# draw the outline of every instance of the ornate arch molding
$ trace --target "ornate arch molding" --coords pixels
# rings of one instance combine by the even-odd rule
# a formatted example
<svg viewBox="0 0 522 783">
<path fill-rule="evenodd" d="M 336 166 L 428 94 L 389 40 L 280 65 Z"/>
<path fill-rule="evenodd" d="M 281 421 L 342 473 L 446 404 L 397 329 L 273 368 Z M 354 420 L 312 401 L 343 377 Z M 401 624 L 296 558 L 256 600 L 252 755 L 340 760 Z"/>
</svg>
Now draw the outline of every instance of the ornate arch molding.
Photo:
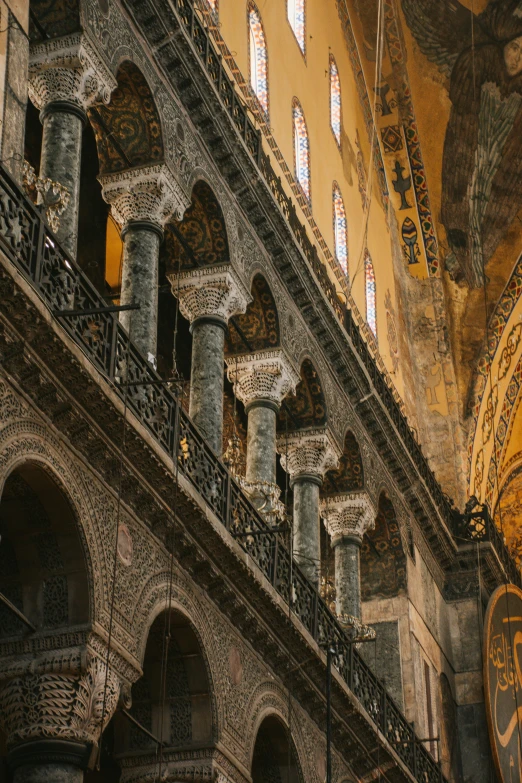
<svg viewBox="0 0 522 783">
<path fill-rule="evenodd" d="M 246 756 L 249 770 L 251 770 L 256 739 L 260 727 L 264 719 L 271 716 L 276 716 L 288 731 L 288 694 L 282 687 L 272 681 L 266 681 L 259 684 L 252 694 L 246 713 L 245 727 L 246 747 Z M 301 713 L 299 720 L 295 720 L 296 712 L 302 712 L 293 701 L 290 713 L 290 734 L 296 753 L 303 779 L 303 783 L 318 783 L 319 779 L 313 767 L 310 750 L 311 743 L 307 741 L 304 730 L 304 723 L 310 719 Z M 295 717 L 292 722 L 292 713 Z"/>
<path fill-rule="evenodd" d="M 51 434 L 45 426 L 31 419 L 22 419 L 5 426 L 0 432 L 0 498 L 6 478 L 23 463 L 33 462 L 45 470 L 62 491 L 70 505 L 75 518 L 82 548 L 84 553 L 89 590 L 89 599 L 91 623 L 100 621 L 107 601 L 108 587 L 105 554 L 100 543 L 103 535 L 102 527 L 82 477 L 69 455 L 65 454 L 59 443 Z"/>
<path fill-rule="evenodd" d="M 178 571 L 173 574 L 171 608 L 185 616 L 189 621 L 199 643 L 206 670 L 211 697 L 213 733 L 215 739 L 221 737 L 225 721 L 224 716 L 224 700 L 226 691 L 223 674 L 226 666 L 224 654 L 219 648 L 211 619 L 211 610 L 195 593 L 194 586 Z M 166 561 L 163 570 L 157 572 L 148 580 L 136 602 L 136 609 L 134 626 L 137 640 L 137 658 L 143 664 L 149 631 L 156 618 L 169 607 L 170 573 L 169 566 Z"/>
</svg>

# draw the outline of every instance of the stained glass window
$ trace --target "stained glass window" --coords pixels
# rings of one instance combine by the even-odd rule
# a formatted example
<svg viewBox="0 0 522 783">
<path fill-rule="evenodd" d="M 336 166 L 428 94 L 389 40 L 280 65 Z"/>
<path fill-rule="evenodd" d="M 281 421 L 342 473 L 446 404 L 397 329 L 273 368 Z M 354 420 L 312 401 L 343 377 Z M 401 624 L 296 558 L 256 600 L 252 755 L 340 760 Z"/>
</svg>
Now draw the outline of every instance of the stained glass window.
<svg viewBox="0 0 522 783">
<path fill-rule="evenodd" d="M 330 117 L 331 127 L 339 147 L 341 146 L 341 92 L 339 75 L 336 63 L 333 55 L 330 55 L 329 75 L 330 77 Z"/>
<path fill-rule="evenodd" d="M 373 264 L 368 250 L 366 250 L 364 260 L 365 279 L 366 301 L 366 320 L 375 337 L 377 337 L 377 325 L 376 302 L 376 284 Z"/>
<path fill-rule="evenodd" d="M 347 221 L 344 203 L 338 183 L 334 182 L 333 187 L 333 212 L 334 226 L 335 254 L 338 261 L 343 270 L 344 274 L 348 276 L 348 252 L 347 229 Z"/>
<path fill-rule="evenodd" d="M 287 0 L 287 10 L 288 20 L 292 28 L 300 48 L 304 55 L 305 52 L 305 0 Z"/>
<path fill-rule="evenodd" d="M 250 3 L 248 9 L 248 16 L 250 40 L 250 79 L 251 87 L 264 111 L 268 114 L 268 62 L 266 42 L 264 31 L 259 12 L 254 4 Z"/>
<path fill-rule="evenodd" d="M 310 159 L 309 140 L 307 128 L 302 108 L 298 100 L 294 98 L 293 105 L 294 154 L 295 162 L 295 174 L 304 194 L 309 202 L 311 199 L 310 166 Z"/>
</svg>

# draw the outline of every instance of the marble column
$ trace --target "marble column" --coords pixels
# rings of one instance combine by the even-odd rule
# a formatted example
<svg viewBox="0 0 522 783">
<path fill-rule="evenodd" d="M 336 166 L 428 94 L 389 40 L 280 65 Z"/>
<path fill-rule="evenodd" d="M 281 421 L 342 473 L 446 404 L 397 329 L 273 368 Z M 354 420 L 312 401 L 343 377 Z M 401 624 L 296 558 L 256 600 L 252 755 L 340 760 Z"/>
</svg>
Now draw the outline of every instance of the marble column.
<svg viewBox="0 0 522 783">
<path fill-rule="evenodd" d="M 294 558 L 308 579 L 317 586 L 319 585 L 321 556 L 320 547 L 320 489 L 326 472 L 337 467 L 341 450 L 325 427 L 321 429 L 293 432 L 278 438 L 277 445 L 283 467 L 289 474 L 294 497 L 293 542 Z"/>
<path fill-rule="evenodd" d="M 300 377 L 281 348 L 243 356 L 227 358 L 228 378 L 234 385 L 234 391 L 238 398 L 244 403 L 248 418 L 246 474 L 244 486 L 257 508 L 261 510 L 267 506 L 267 498 L 279 499 L 279 490 L 276 484 L 276 427 L 277 415 L 282 401 L 287 394 L 294 393 Z"/>
<path fill-rule="evenodd" d="M 120 697 L 121 681 L 119 675 L 111 668 L 106 676 L 107 669 L 101 658 L 93 657 L 83 648 L 69 648 L 32 659 L 30 668 L 23 658 L 12 663 L 0 676 L 0 723 L 6 735 L 8 751 L 7 761 L 14 783 L 82 783 L 85 770 L 94 762 L 100 735 L 114 713 Z M 107 687 L 103 698 L 105 682 Z"/>
<path fill-rule="evenodd" d="M 165 223 L 173 216 L 180 220 L 190 202 L 171 170 L 163 163 L 100 176 L 103 197 L 110 204 L 113 217 L 120 227 L 123 244 L 123 258 L 122 281 L 120 301 L 121 305 L 138 304 L 140 309 L 133 311 L 125 311 L 120 314 L 120 320 L 138 347 L 151 364 L 156 365 L 159 251 Z"/>
<path fill-rule="evenodd" d="M 96 102 L 109 102 L 111 93 L 117 86 L 116 80 L 87 34 L 78 33 L 58 39 L 53 39 L 31 45 L 30 65 L 29 98 L 39 110 L 43 128 L 42 148 L 39 176 L 59 183 L 67 188 L 70 197 L 66 208 L 60 218 L 57 238 L 70 255 L 75 259 L 77 244 L 82 137 L 83 126 L 87 121 L 86 110 Z"/>
<path fill-rule="evenodd" d="M 213 267 L 204 267 L 169 276 L 173 294 L 179 298 L 180 313 L 189 321 L 193 338 L 192 351 L 189 414 L 216 454 L 222 456 L 224 365 L 224 342 L 229 319 L 233 316 L 244 312 L 252 298 L 246 286 L 230 264 Z"/>
<path fill-rule="evenodd" d="M 361 619 L 360 550 L 364 533 L 374 527 L 377 512 L 367 493 L 363 490 L 355 492 L 330 496 L 321 501 L 321 510 L 328 532 L 331 536 L 335 555 L 336 608 L 338 616 L 347 615 Z"/>
</svg>

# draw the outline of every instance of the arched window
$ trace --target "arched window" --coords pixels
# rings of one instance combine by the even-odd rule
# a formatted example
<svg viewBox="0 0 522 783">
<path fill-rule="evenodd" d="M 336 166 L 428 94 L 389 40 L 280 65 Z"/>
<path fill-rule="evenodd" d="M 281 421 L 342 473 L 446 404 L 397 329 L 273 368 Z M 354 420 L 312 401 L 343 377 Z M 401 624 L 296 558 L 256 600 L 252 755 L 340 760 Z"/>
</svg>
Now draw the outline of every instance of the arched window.
<svg viewBox="0 0 522 783">
<path fill-rule="evenodd" d="M 287 12 L 288 20 L 291 26 L 299 46 L 303 54 L 305 53 L 305 0 L 287 0 Z"/>
<path fill-rule="evenodd" d="M 365 280 L 366 302 L 366 320 L 375 337 L 377 337 L 376 297 L 376 284 L 373 264 L 368 250 L 366 250 L 364 260 Z"/>
<path fill-rule="evenodd" d="M 268 60 L 266 42 L 264 31 L 259 12 L 254 3 L 249 3 L 248 12 L 250 55 L 250 81 L 251 87 L 265 113 L 268 114 Z"/>
<path fill-rule="evenodd" d="M 329 64 L 330 94 L 330 117 L 331 127 L 339 148 L 341 145 L 341 95 L 340 80 L 335 58 L 330 53 Z"/>
<path fill-rule="evenodd" d="M 334 227 L 335 253 L 337 260 L 342 268 L 345 275 L 348 275 L 348 251 L 347 228 L 347 221 L 344 203 L 338 183 L 334 182 L 333 187 L 333 213 Z"/>
<path fill-rule="evenodd" d="M 293 121 L 294 143 L 295 174 L 304 194 L 309 202 L 311 199 L 310 166 L 310 159 L 309 140 L 307 128 L 302 108 L 298 100 L 294 97 L 293 104 Z"/>
</svg>

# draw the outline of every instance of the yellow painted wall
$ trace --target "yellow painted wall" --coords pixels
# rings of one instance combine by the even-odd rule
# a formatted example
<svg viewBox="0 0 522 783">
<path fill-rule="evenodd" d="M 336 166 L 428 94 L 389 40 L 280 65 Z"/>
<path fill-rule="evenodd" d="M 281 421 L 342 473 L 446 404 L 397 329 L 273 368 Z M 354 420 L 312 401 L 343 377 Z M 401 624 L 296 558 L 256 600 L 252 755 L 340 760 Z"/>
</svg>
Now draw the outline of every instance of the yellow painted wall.
<svg viewBox="0 0 522 783">
<path fill-rule="evenodd" d="M 360 312 L 365 315 L 365 294 L 363 261 L 365 216 L 359 191 L 356 164 L 356 135 L 358 131 L 367 172 L 370 165 L 370 147 L 347 49 L 336 6 L 335 0 L 306 0 L 306 57 L 302 54 L 288 20 L 285 0 L 260 0 L 257 4 L 264 28 L 268 51 L 268 66 L 270 123 L 274 137 L 290 170 L 294 172 L 292 101 L 294 96 L 299 99 L 305 115 L 310 140 L 312 209 L 313 217 L 330 249 L 334 253 L 332 194 L 333 180 L 337 181 L 341 189 L 347 214 L 350 278 L 353 284 L 352 294 Z M 385 292 L 389 289 L 394 307 L 397 312 L 390 240 L 384 212 L 376 194 L 378 188 L 375 173 L 373 179 L 373 197 L 368 221 L 367 244 L 375 268 L 378 302 L 377 323 L 379 348 L 388 370 L 392 370 L 387 334 L 386 309 L 384 305 Z M 247 82 L 249 82 L 249 42 L 247 18 L 247 0 L 220 0 L 219 7 L 220 32 Z M 329 52 L 334 54 L 340 77 L 342 96 L 342 155 L 330 126 Z M 400 371 L 392 377 L 397 389 L 402 393 L 402 381 Z M 273 165 L 277 174 L 282 171 L 274 156 Z M 306 219 L 298 208 L 302 220 L 306 225 Z"/>
</svg>

